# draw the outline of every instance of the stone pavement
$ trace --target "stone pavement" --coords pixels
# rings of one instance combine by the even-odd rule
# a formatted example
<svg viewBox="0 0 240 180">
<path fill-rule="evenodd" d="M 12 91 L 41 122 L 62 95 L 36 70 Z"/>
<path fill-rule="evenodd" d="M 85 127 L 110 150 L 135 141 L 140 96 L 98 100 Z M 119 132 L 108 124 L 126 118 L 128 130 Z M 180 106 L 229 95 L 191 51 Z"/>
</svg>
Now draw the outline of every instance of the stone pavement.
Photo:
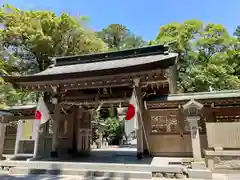
<svg viewBox="0 0 240 180">
<path fill-rule="evenodd" d="M 237 173 L 225 174 L 226 180 L 240 180 L 240 171 L 239 173 L 235 174 Z"/>
<path fill-rule="evenodd" d="M 81 176 L 69 176 L 71 175 L 65 176 L 54 176 L 32 175 L 7 175 L 6 173 L 4 174 L 0 174 L 0 180 L 89 180 L 92 178 L 89 178 Z M 223 174 L 214 174 L 213 176 L 213 180 L 240 180 L 240 171 L 239 173 Z M 151 180 L 173 180 L 175 179 L 169 178 L 154 178 Z M 101 179 L 104 180 L 110 180 L 110 178 L 104 178 L 106 179 Z M 130 179 L 126 178 L 129 180 L 138 180 L 136 179 Z M 188 180 L 194 180 L 192 179 L 185 179 Z M 203 179 L 197 179 L 200 180 L 205 180 Z M 125 180 L 127 179 L 122 179 Z M 118 180 L 120 180 L 119 178 Z"/>
<path fill-rule="evenodd" d="M 0 179 L 3 180 L 84 180 L 84 177 L 74 176 L 37 176 L 31 175 L 27 176 L 21 175 L 13 175 L 15 176 L 9 175 L 0 175 Z"/>
<path fill-rule="evenodd" d="M 95 179 L 87 177 L 81 176 L 73 176 L 67 175 L 69 176 L 62 176 L 64 175 L 59 176 L 39 175 L 14 175 L 0 174 L 0 180 L 99 180 L 96 177 Z M 116 178 L 100 178 L 101 180 L 113 180 Z M 138 180 L 133 178 L 129 179 L 119 179 L 118 177 L 118 180 Z M 165 178 L 164 180 L 169 180 Z M 141 180 L 143 180 L 142 178 Z"/>
</svg>

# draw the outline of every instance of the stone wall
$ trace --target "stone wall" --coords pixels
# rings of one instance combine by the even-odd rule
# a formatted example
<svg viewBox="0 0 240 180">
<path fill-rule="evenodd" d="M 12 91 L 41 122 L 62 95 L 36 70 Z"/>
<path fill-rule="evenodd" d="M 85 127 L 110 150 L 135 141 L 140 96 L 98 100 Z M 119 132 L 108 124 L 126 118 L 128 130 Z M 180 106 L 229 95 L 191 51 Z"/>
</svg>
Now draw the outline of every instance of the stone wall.
<svg viewBox="0 0 240 180">
<path fill-rule="evenodd" d="M 149 110 L 146 116 L 148 120 L 145 122 L 148 135 L 148 139 L 150 151 L 151 154 L 157 156 L 192 156 L 192 148 L 190 130 L 189 125 L 187 121 L 186 122 L 182 113 L 179 109 L 156 109 L 154 110 Z M 206 148 L 208 147 L 207 143 L 207 139 L 205 131 L 205 126 L 203 126 L 200 132 L 200 136 L 202 152 Z"/>
<path fill-rule="evenodd" d="M 206 123 L 207 134 L 208 146 L 209 148 L 213 148 L 215 147 L 220 148 L 218 147 L 227 148 L 240 148 L 240 122 L 221 122 L 217 123 Z"/>
<path fill-rule="evenodd" d="M 153 134 L 149 136 L 150 147 L 150 151 L 152 155 L 159 156 L 180 156 L 178 157 L 185 156 L 191 156 L 192 158 L 192 149 L 191 138 L 190 134 L 184 134 L 183 137 L 178 134 Z M 201 135 L 200 134 L 202 151 L 205 149 L 203 148 L 207 148 L 207 140 L 206 135 Z"/>
</svg>

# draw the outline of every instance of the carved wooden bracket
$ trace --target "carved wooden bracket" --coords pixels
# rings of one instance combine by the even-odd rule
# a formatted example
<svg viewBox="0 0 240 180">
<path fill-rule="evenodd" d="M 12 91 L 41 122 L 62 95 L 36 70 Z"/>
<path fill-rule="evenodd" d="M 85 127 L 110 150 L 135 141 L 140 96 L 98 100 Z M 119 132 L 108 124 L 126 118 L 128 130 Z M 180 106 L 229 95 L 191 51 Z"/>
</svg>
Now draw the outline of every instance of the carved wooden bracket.
<svg viewBox="0 0 240 180">
<path fill-rule="evenodd" d="M 167 69 L 162 70 L 163 77 L 164 76 L 167 80 L 169 78 L 171 74 L 170 73 L 170 69 L 169 68 Z"/>
</svg>

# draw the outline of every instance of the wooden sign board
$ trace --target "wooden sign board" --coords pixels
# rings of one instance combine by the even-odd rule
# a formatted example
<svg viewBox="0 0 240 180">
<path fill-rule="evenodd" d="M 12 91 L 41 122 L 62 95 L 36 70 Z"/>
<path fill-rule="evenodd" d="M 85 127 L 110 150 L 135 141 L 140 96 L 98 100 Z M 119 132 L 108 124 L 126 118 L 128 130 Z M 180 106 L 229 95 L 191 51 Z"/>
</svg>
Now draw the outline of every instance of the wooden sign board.
<svg viewBox="0 0 240 180">
<path fill-rule="evenodd" d="M 32 157 L 36 157 L 37 153 L 38 139 L 39 133 L 40 121 L 37 121 L 33 119 L 34 120 L 19 120 L 18 123 L 16 139 L 15 148 L 15 156 L 21 156 Z M 27 146 L 29 147 L 26 147 Z"/>
</svg>

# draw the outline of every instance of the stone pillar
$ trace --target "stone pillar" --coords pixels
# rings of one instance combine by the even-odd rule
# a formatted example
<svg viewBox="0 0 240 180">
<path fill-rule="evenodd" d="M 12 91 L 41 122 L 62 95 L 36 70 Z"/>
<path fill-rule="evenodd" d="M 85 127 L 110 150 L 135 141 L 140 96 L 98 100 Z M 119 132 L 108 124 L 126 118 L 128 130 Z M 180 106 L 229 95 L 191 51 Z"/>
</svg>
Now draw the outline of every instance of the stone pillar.
<svg viewBox="0 0 240 180">
<path fill-rule="evenodd" d="M 192 162 L 191 163 L 191 168 L 188 169 L 188 174 L 189 178 L 202 179 L 212 179 L 212 172 L 206 168 L 206 164 L 205 163 L 202 159 L 201 152 L 200 139 L 198 122 L 200 121 L 202 113 L 202 110 L 204 106 L 200 103 L 196 101 L 193 99 L 192 98 L 189 102 L 184 105 L 183 104 L 183 109 L 186 116 L 186 120 L 190 123 L 189 124 L 191 132 L 192 149 L 194 161 Z"/>
<path fill-rule="evenodd" d="M 59 103 L 58 103 L 56 104 L 55 105 L 54 111 L 53 122 L 53 129 L 52 142 L 52 146 L 51 157 L 56 158 L 58 157 L 58 152 L 59 136 L 59 129 L 60 113 L 60 109 L 61 107 Z"/>
<path fill-rule="evenodd" d="M 0 160 L 4 159 L 2 156 L 4 148 L 4 145 L 5 135 L 7 123 L 0 122 Z"/>
<path fill-rule="evenodd" d="M 200 117 L 187 117 L 187 121 L 188 121 L 190 126 L 191 132 L 192 149 L 194 161 L 200 161 L 202 160 L 201 151 L 200 142 L 200 138 L 199 131 L 198 122 L 200 119 Z"/>
<path fill-rule="evenodd" d="M 200 119 L 200 117 L 187 117 L 187 119 L 190 125 L 191 131 L 192 148 L 194 161 L 192 162 L 191 163 L 191 169 L 188 169 L 188 174 L 189 178 L 198 179 L 212 179 L 212 174 L 211 170 L 207 169 L 206 166 L 205 162 L 202 160 L 201 153 L 200 140 L 199 131 L 198 122 Z"/>
</svg>

